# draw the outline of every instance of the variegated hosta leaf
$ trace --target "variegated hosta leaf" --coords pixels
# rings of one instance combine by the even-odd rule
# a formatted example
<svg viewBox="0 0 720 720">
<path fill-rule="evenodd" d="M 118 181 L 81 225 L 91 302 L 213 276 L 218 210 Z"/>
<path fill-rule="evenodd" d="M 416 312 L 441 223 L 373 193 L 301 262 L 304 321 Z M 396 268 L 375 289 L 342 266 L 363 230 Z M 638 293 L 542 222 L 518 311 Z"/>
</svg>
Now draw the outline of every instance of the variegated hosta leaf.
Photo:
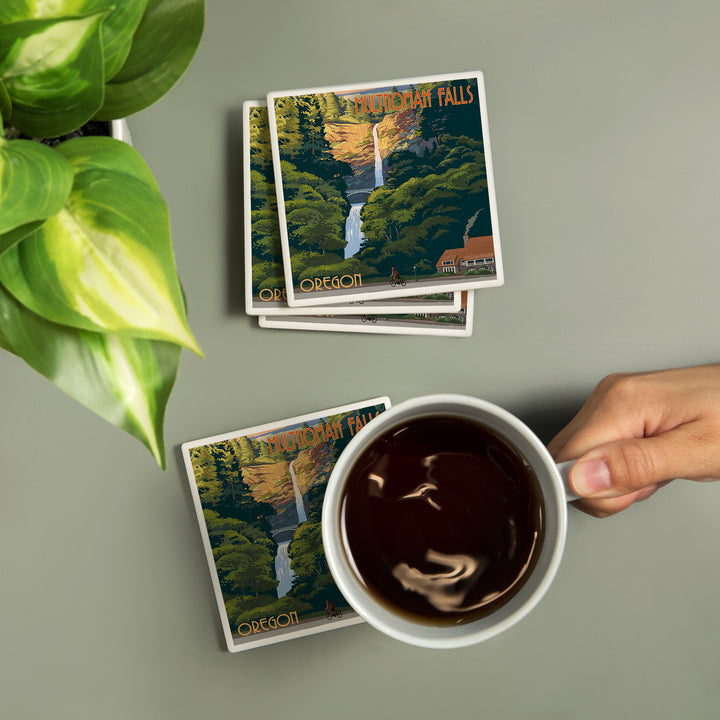
<svg viewBox="0 0 720 720">
<path fill-rule="evenodd" d="M 108 12 L 102 11 L 88 16 L 65 19 L 24 20 L 0 26 L 0 76 L 12 101 L 12 114 L 8 119 L 10 123 L 27 135 L 33 137 L 50 137 L 59 136 L 76 129 L 89 120 L 102 105 L 104 96 L 103 52 L 100 35 L 101 25 Z"/>
<path fill-rule="evenodd" d="M 102 41 L 104 53 L 104 70 L 105 78 L 110 78 L 121 68 L 128 54 L 132 41 L 132 36 L 143 15 L 148 0 L 124 0 L 117 2 L 110 0 L 54 0 L 50 3 L 46 0 L 3 0 L 0 4 L 0 23 L 8 23 L 21 20 L 57 18 L 88 15 L 95 12 L 114 8 L 102 26 Z"/>
<path fill-rule="evenodd" d="M 72 140 L 58 145 L 56 150 L 64 155 L 76 169 L 74 186 L 64 209 L 0 257 L 0 280 L 14 297 L 35 313 L 53 322 L 88 330 L 175 342 L 202 354 L 188 327 L 184 304 L 173 256 L 167 207 L 156 186 L 145 181 L 148 169 L 141 157 L 131 146 L 111 138 L 95 137 Z"/>
<path fill-rule="evenodd" d="M 134 36 L 130 53 L 123 67 L 106 86 L 104 105 L 96 117 L 103 120 L 125 117 L 152 105 L 173 86 L 186 70 L 194 55 L 201 39 L 204 23 L 204 0 L 150 0 L 142 20 Z"/>
<path fill-rule="evenodd" d="M 163 427 L 166 405 L 177 374 L 181 348 L 174 344 L 85 331 L 65 327 L 46 321 L 23 307 L 0 286 L 0 345 L 13 352 L 70 396 L 116 426 L 128 432 L 146 445 L 163 469 L 166 465 Z"/>
<path fill-rule="evenodd" d="M 127 175 L 148 186 L 154 192 L 160 194 L 160 188 L 154 175 L 141 155 L 129 144 L 103 136 L 90 136 L 63 142 L 55 147 L 56 151 L 60 153 L 71 162 L 76 177 L 87 171 L 96 170 L 103 170 L 109 174 L 116 173 Z"/>
<path fill-rule="evenodd" d="M 67 159 L 46 145 L 28 140 L 6 140 L 0 137 L 0 235 L 28 223 L 45 219 L 61 210 L 69 196 L 73 181 L 73 167 Z M 0 238 L 0 254 L 3 248 L 2 238 Z"/>
</svg>

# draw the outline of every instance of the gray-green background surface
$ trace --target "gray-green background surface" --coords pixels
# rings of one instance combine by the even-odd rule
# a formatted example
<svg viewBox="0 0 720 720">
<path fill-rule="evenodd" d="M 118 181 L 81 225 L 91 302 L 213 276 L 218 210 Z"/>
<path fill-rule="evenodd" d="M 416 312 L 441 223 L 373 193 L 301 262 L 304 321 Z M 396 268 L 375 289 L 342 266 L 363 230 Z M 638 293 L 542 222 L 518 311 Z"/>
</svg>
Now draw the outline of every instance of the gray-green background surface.
<svg viewBox="0 0 720 720">
<path fill-rule="evenodd" d="M 3 719 L 396 718 L 716 718 L 720 712 L 720 569 L 720 486 L 676 482 L 648 501 L 612 519 L 598 521 L 571 509 L 567 552 L 556 582 L 537 609 L 511 631 L 480 646 L 456 651 L 426 651 L 399 644 L 363 625 L 233 655 L 224 650 L 206 563 L 178 449 L 180 442 L 388 393 L 394 402 L 429 392 L 466 392 L 496 402 L 521 415 L 546 441 L 569 419 L 602 376 L 616 370 L 646 369 L 718 360 L 720 160 L 720 5 L 716 2 L 529 0 L 305 2 L 208 0 L 206 33 L 194 63 L 179 85 L 156 106 L 130 119 L 133 141 L 155 172 L 170 208 L 177 261 L 189 303 L 191 325 L 207 356 L 203 361 L 186 352 L 166 419 L 170 466 L 163 474 L 140 444 L 82 409 L 8 353 L 0 356 L 2 481 L 0 485 L 0 715 Z M 485 76 L 506 285 L 478 293 L 473 338 L 445 339 L 260 330 L 243 312 L 241 196 L 241 101 L 261 98 L 268 91 L 478 69 Z"/>
</svg>

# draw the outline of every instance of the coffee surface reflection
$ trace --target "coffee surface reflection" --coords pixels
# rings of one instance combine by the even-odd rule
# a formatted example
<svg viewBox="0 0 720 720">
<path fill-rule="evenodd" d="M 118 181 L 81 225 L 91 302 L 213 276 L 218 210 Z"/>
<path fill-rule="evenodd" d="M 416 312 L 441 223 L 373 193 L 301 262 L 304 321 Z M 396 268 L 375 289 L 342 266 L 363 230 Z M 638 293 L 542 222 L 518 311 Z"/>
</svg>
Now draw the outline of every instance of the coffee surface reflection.
<svg viewBox="0 0 720 720">
<path fill-rule="evenodd" d="M 349 473 L 341 505 L 341 525 L 345 552 L 358 578 L 378 601 L 411 620 L 434 624 L 451 624 L 472 621 L 491 613 L 518 592 L 535 565 L 543 540 L 543 503 L 536 476 L 521 456 L 505 439 L 483 425 L 461 417 L 440 415 L 415 419 L 387 431 L 361 454 Z"/>
</svg>

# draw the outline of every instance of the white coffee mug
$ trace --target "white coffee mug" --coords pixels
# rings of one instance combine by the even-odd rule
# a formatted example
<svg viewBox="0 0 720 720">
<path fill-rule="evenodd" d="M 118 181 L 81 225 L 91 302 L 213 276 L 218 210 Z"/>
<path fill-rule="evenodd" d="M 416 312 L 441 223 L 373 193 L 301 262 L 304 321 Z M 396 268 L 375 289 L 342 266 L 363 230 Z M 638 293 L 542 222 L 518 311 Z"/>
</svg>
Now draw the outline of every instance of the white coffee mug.
<svg viewBox="0 0 720 720">
<path fill-rule="evenodd" d="M 567 501 L 576 498 L 569 487 L 567 475 L 572 462 L 556 464 L 541 441 L 524 423 L 507 411 L 489 402 L 463 395 L 439 394 L 414 398 L 390 408 L 365 425 L 351 440 L 341 454 L 328 481 L 322 512 L 322 530 L 325 553 L 334 580 L 350 606 L 371 625 L 391 637 L 416 646 L 431 648 L 455 648 L 470 645 L 491 638 L 518 622 L 536 606 L 552 583 L 560 563 L 565 544 L 567 524 Z M 522 587 L 514 596 L 487 616 L 465 623 L 451 625 L 416 622 L 392 611 L 390 607 L 377 601 L 358 577 L 344 548 L 341 515 L 341 505 L 347 480 L 356 461 L 368 447 L 388 431 L 409 421 L 431 416 L 452 416 L 476 421 L 500 435 L 518 452 L 533 469 L 539 483 L 544 505 L 544 540 L 534 568 Z"/>
</svg>

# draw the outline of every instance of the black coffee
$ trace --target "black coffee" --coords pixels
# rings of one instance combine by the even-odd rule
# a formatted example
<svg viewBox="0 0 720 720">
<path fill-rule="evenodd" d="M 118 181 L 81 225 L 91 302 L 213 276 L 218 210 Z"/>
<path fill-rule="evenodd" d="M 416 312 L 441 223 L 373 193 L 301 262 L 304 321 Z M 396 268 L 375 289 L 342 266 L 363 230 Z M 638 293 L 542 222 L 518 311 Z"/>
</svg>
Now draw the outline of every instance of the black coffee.
<svg viewBox="0 0 720 720">
<path fill-rule="evenodd" d="M 362 453 L 349 474 L 340 511 L 346 552 L 361 581 L 379 601 L 412 620 L 434 624 L 453 624 L 472 621 L 490 614 L 519 591 L 535 565 L 543 540 L 543 502 L 536 476 L 517 451 L 494 431 L 464 418 L 442 415 L 413 420 L 389 430 Z"/>
</svg>

